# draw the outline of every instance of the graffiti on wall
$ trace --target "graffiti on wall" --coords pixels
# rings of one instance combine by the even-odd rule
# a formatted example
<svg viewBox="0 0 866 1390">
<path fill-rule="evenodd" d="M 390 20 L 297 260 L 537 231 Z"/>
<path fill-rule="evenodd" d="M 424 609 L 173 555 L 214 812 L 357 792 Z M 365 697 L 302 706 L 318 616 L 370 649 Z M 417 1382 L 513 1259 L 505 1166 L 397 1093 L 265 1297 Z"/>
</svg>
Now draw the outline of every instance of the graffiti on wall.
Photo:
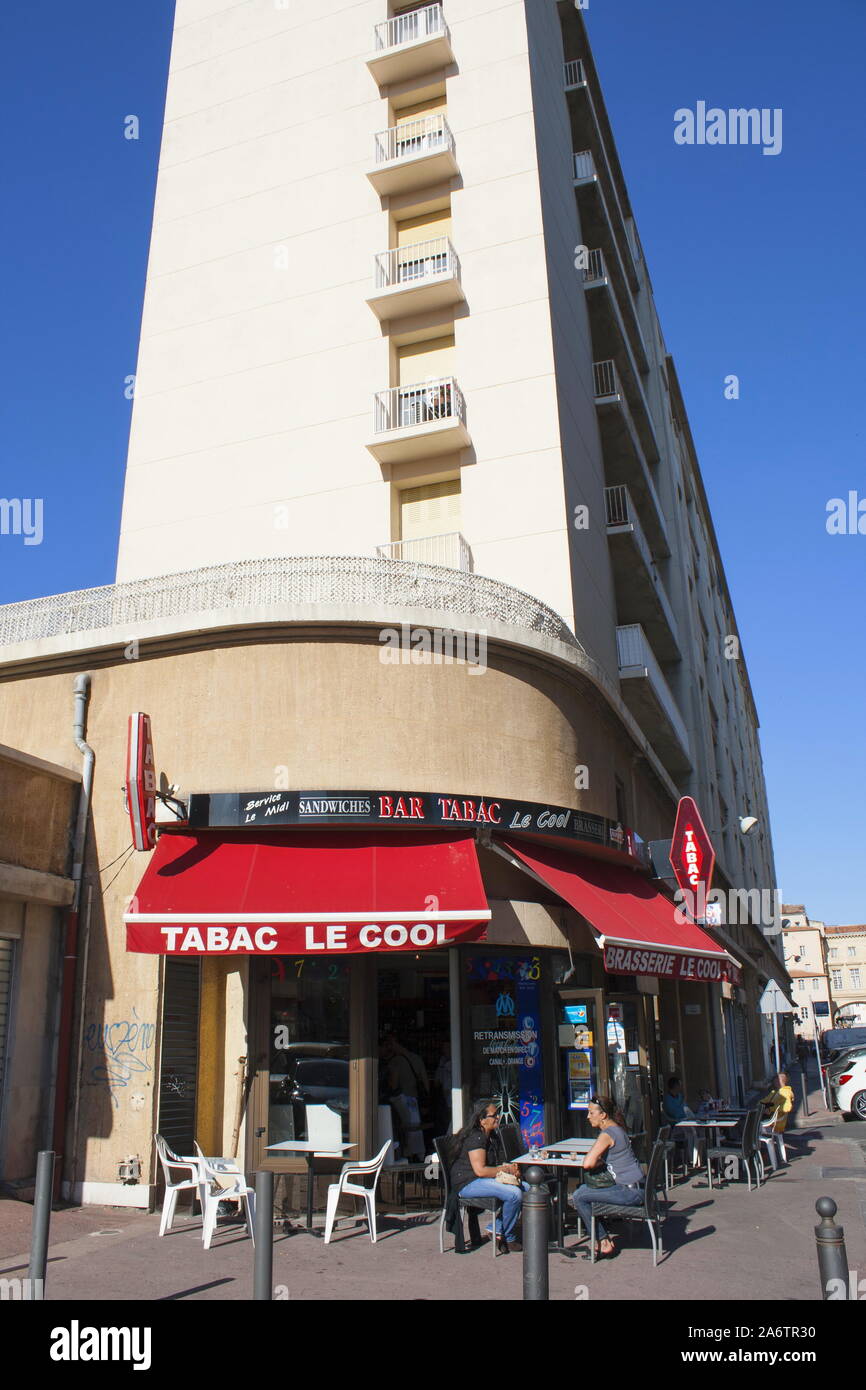
<svg viewBox="0 0 866 1390">
<path fill-rule="evenodd" d="M 120 1101 L 118 1093 L 141 1079 L 142 1075 L 153 1071 L 151 1059 L 156 1029 L 155 1024 L 141 1021 L 134 1006 L 130 1018 L 103 1024 L 93 1022 L 86 1027 L 84 1037 L 86 1052 L 91 1055 L 85 1067 L 87 1084 L 92 1086 L 107 1085 L 114 1106 L 118 1108 Z"/>
</svg>

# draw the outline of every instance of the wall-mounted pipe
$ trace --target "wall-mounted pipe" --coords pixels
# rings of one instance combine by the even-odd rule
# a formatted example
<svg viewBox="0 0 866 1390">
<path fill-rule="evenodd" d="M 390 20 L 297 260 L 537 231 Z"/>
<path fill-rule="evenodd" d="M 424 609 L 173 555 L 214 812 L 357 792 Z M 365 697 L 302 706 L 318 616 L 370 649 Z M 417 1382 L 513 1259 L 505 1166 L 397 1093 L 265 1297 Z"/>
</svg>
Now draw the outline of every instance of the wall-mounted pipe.
<svg viewBox="0 0 866 1390">
<path fill-rule="evenodd" d="M 61 978 L 56 1087 L 55 1094 L 53 1147 L 58 1159 L 55 1169 L 55 1196 L 59 1194 L 64 1168 L 65 1138 L 69 1092 L 71 1051 L 78 952 L 78 928 L 87 831 L 90 809 L 95 757 L 94 751 L 85 740 L 87 713 L 92 676 L 84 672 L 75 678 L 74 691 L 73 739 L 82 756 L 82 782 L 72 846 L 72 867 L 73 897 L 66 917 Z M 86 1002 L 82 999 L 82 1010 Z"/>
</svg>

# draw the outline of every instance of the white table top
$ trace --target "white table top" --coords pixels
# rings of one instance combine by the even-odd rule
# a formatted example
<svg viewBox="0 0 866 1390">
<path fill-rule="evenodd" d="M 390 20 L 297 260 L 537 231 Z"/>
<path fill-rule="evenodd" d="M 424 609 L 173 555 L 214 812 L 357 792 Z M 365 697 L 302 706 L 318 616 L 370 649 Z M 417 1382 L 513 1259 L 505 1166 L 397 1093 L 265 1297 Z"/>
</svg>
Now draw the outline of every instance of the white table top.
<svg viewBox="0 0 866 1390">
<path fill-rule="evenodd" d="M 586 1153 L 591 1149 L 596 1141 L 594 1138 L 581 1138 L 576 1137 L 543 1146 L 545 1152 L 556 1153 L 579 1152 Z"/>
<path fill-rule="evenodd" d="M 738 1118 L 716 1118 L 715 1119 L 705 1118 L 699 1119 L 696 1118 L 680 1120 L 674 1127 L 678 1128 L 683 1127 L 733 1127 L 740 1123 Z"/>
<path fill-rule="evenodd" d="M 270 1151 L 286 1151 L 312 1154 L 321 1157 L 338 1157 L 347 1150 L 358 1145 L 351 1143 L 341 1143 L 325 1149 L 310 1141 L 293 1141 L 285 1141 L 265 1146 Z"/>
<path fill-rule="evenodd" d="M 511 1161 L 517 1164 L 527 1165 L 536 1164 L 545 1167 L 560 1167 L 567 1168 L 582 1167 L 585 1154 L 573 1151 L 569 1154 L 562 1154 L 556 1157 L 546 1158 L 524 1154 Z"/>
</svg>

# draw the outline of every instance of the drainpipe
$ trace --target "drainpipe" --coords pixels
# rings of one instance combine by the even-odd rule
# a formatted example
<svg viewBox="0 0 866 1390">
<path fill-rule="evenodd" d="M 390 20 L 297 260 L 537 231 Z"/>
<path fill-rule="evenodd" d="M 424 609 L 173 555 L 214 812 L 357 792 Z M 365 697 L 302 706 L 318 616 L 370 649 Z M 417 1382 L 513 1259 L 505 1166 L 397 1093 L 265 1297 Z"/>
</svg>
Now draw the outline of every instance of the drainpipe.
<svg viewBox="0 0 866 1390">
<path fill-rule="evenodd" d="M 69 1093 L 70 1065 L 77 966 L 79 917 L 86 838 L 92 790 L 95 754 L 84 738 L 91 681 L 90 674 L 80 674 L 75 679 L 74 698 L 73 739 L 83 758 L 82 781 L 72 848 L 72 866 L 73 898 L 66 917 L 61 984 L 53 1147 L 58 1158 L 55 1169 L 55 1200 L 59 1195 L 64 1166 L 65 1138 Z"/>
</svg>

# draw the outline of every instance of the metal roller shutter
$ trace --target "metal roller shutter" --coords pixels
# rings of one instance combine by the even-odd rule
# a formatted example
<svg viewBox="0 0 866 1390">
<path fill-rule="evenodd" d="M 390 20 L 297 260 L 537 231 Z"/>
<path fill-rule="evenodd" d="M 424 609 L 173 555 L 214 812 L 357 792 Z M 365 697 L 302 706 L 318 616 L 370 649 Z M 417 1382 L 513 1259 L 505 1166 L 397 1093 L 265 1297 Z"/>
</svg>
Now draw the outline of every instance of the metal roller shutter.
<svg viewBox="0 0 866 1390">
<path fill-rule="evenodd" d="M 3 1089 L 7 1052 L 8 1032 L 10 1013 L 15 942 L 0 938 L 0 1107 L 2 1107 Z"/>
<path fill-rule="evenodd" d="M 200 962 L 167 958 L 165 971 L 159 1109 L 159 1131 L 177 1154 L 192 1154 L 195 1133 L 199 1016 Z"/>
</svg>

